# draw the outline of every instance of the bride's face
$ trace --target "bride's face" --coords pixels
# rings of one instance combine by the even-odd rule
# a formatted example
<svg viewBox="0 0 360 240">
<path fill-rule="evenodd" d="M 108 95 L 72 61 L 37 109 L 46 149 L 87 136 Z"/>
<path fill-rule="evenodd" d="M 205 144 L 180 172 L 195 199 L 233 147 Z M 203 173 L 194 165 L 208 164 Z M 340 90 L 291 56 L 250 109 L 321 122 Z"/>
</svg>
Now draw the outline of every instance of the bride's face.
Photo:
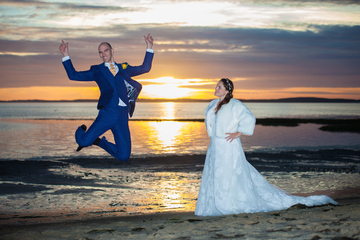
<svg viewBox="0 0 360 240">
<path fill-rule="evenodd" d="M 214 95 L 218 97 L 223 99 L 225 96 L 229 91 L 225 89 L 227 88 L 224 87 L 224 85 L 222 81 L 219 81 L 215 89 L 215 91 Z"/>
</svg>

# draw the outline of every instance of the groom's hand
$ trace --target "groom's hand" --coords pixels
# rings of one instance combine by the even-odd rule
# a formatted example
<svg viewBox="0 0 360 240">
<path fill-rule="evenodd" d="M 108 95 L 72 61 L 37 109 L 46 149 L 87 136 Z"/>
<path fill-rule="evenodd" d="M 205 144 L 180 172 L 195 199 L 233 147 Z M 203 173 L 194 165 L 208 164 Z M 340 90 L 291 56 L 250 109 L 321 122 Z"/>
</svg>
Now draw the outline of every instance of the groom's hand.
<svg viewBox="0 0 360 240">
<path fill-rule="evenodd" d="M 153 39 L 151 35 L 149 34 L 146 36 L 144 36 L 145 41 L 147 45 L 147 47 L 148 49 L 152 49 L 154 39 L 153 41 Z"/>
<path fill-rule="evenodd" d="M 60 46 L 59 47 L 60 52 L 61 52 L 64 57 L 69 56 L 68 49 L 68 43 L 65 43 L 62 39 L 62 42 Z"/>
</svg>

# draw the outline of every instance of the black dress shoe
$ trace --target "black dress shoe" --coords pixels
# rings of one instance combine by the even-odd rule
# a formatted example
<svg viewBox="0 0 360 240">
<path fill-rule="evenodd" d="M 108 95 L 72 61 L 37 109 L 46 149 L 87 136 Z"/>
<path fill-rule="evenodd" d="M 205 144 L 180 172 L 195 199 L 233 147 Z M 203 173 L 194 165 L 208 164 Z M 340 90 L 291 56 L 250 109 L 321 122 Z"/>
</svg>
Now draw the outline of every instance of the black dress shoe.
<svg viewBox="0 0 360 240">
<path fill-rule="evenodd" d="M 87 128 L 86 125 L 84 125 L 84 124 L 79 127 L 82 128 L 85 132 Z M 77 147 L 76 151 L 80 151 L 83 147 L 79 145 L 78 144 L 78 149 Z"/>
<path fill-rule="evenodd" d="M 76 150 L 77 152 L 81 150 L 83 147 L 82 148 L 79 144 L 78 147 Z"/>
<path fill-rule="evenodd" d="M 99 144 L 101 140 L 102 139 L 98 138 L 94 141 L 93 145 L 95 145 L 99 146 Z"/>
<path fill-rule="evenodd" d="M 101 140 L 100 138 L 97 138 L 92 145 L 97 145 L 98 147 Z M 80 151 L 83 147 L 82 147 L 79 145 L 76 151 Z"/>
</svg>

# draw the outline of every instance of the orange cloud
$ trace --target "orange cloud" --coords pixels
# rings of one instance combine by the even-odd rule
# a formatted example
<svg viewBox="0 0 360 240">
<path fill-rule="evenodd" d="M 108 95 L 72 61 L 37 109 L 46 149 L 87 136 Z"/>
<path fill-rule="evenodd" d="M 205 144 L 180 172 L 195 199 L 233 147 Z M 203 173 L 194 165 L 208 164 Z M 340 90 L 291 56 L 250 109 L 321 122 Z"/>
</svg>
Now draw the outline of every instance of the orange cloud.
<svg viewBox="0 0 360 240">
<path fill-rule="evenodd" d="M 260 90 L 235 90 L 234 97 L 240 99 L 248 99 L 246 100 L 255 99 L 278 99 L 283 98 L 306 97 L 332 98 L 356 99 L 360 99 L 360 88 L 308 88 L 301 87 L 297 88 L 286 88 L 282 89 Z"/>
<path fill-rule="evenodd" d="M 97 87 L 24 87 L 22 88 L 4 88 L 0 89 L 0 100 L 6 101 L 13 100 L 31 100 L 35 99 L 44 100 L 64 100 L 87 99 L 97 99 L 99 96 L 99 91 Z"/>
<path fill-rule="evenodd" d="M 98 99 L 99 95 L 99 91 L 97 87 L 25 87 L 21 88 L 0 88 L 0 100 L 4 101 L 19 100 L 31 100 L 35 99 L 42 100 L 66 100 L 89 99 Z M 194 81 L 191 85 L 190 81 L 184 81 L 183 85 L 179 83 L 180 79 L 175 79 L 171 78 L 162 78 L 143 81 L 150 81 L 153 83 L 144 86 L 139 98 L 146 99 L 156 99 L 160 98 L 167 99 L 180 99 L 184 98 L 197 99 L 211 99 L 216 98 L 214 95 L 214 89 L 205 88 L 205 85 L 214 84 L 210 81 L 206 80 L 203 81 L 204 88 L 199 87 L 200 82 Z M 286 88 L 282 89 L 262 90 L 246 90 L 248 89 L 235 90 L 234 94 L 234 98 L 247 100 L 256 99 L 273 99 L 299 97 L 341 98 L 348 99 L 359 99 L 360 93 L 360 88 Z"/>
</svg>

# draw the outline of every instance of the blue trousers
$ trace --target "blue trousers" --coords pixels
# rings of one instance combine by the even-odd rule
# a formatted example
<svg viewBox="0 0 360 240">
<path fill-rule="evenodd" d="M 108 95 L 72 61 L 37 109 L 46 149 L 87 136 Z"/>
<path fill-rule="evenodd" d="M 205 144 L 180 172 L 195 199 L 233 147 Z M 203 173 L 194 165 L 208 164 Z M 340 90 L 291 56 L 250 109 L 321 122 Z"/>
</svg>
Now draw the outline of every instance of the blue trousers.
<svg viewBox="0 0 360 240">
<path fill-rule="evenodd" d="M 76 142 L 83 147 L 91 146 L 97 138 L 106 132 L 106 131 L 111 130 L 113 134 L 115 140 L 115 144 L 107 141 L 105 137 L 102 137 L 98 147 L 102 148 L 115 158 L 122 161 L 126 161 L 130 158 L 131 148 L 131 140 L 129 127 L 128 122 L 129 119 L 128 114 L 128 108 L 126 107 L 118 106 L 119 97 L 114 96 L 110 104 L 109 104 L 102 109 L 100 109 L 97 117 L 91 126 L 85 131 L 80 127 L 76 130 L 75 135 Z"/>
</svg>

